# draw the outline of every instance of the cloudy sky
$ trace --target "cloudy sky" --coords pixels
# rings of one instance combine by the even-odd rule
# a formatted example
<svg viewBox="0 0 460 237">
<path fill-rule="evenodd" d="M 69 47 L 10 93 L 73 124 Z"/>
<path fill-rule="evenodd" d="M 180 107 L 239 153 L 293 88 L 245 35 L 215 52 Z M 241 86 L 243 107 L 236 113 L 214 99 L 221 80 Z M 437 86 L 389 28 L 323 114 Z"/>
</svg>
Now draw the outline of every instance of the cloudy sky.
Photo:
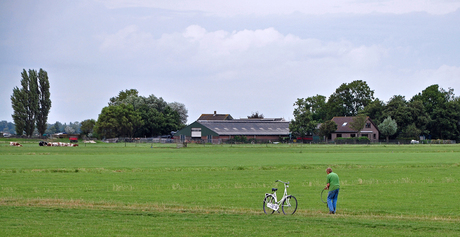
<svg viewBox="0 0 460 237">
<path fill-rule="evenodd" d="M 374 96 L 384 101 L 395 95 L 403 95 L 408 99 L 434 83 L 445 89 L 453 88 L 458 96 L 460 89 L 460 0 L 330 0 L 326 1 L 308 0 L 235 0 L 231 1 L 211 0 L 84 0 L 78 1 L 0 0 L 0 120 L 12 121 L 11 95 L 14 87 L 20 85 L 22 69 L 45 69 L 49 75 L 52 105 L 48 122 L 74 122 L 97 117 L 110 98 L 127 89 L 137 89 L 142 96 L 154 95 L 167 101 L 184 103 L 189 112 L 188 124 L 194 121 L 203 113 L 229 113 L 235 118 L 245 117 L 256 111 L 268 117 L 282 117 L 292 120 L 293 104 L 298 99 L 320 94 L 328 97 L 343 83 L 349 83 L 355 80 L 365 80 L 374 92 Z"/>
</svg>

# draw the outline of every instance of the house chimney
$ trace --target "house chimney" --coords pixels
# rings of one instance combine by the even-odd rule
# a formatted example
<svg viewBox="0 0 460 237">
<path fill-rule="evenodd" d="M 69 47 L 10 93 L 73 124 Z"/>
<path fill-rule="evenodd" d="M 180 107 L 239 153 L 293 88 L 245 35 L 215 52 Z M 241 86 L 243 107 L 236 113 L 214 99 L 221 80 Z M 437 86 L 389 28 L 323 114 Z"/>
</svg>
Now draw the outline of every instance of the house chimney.
<svg viewBox="0 0 460 237">
<path fill-rule="evenodd" d="M 216 111 L 214 111 L 214 115 L 212 116 L 216 116 Z"/>
</svg>

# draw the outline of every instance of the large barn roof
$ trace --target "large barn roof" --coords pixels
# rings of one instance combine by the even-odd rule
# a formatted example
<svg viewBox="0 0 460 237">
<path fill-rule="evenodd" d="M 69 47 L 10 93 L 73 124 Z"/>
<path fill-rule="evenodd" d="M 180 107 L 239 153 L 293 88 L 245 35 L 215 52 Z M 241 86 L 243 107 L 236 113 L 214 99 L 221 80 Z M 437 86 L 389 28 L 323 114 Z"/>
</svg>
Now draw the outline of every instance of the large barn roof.
<svg viewBox="0 0 460 237">
<path fill-rule="evenodd" d="M 246 136 L 255 135 L 289 135 L 289 122 L 284 121 L 264 120 L 253 120 L 246 119 L 242 120 L 222 120 L 218 121 L 214 120 L 208 120 L 196 121 L 204 126 L 220 135 L 242 135 Z"/>
</svg>

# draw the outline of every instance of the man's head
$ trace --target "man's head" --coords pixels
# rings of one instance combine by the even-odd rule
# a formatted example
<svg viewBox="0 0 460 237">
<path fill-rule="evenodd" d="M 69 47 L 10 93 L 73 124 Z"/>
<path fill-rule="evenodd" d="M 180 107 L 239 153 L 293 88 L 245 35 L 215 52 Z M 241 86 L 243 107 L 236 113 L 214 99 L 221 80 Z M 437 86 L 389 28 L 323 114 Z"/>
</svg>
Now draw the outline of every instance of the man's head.
<svg viewBox="0 0 460 237">
<path fill-rule="evenodd" d="M 327 175 L 328 174 L 332 172 L 332 170 L 329 166 L 326 170 Z"/>
</svg>

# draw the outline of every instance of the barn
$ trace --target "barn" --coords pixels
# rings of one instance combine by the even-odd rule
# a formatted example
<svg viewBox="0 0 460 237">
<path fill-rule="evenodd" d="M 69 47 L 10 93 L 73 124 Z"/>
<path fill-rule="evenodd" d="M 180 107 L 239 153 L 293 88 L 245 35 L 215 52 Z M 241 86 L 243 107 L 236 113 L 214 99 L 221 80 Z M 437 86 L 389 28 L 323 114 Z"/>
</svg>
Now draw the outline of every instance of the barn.
<svg viewBox="0 0 460 237">
<path fill-rule="evenodd" d="M 290 137 L 289 124 L 290 123 L 280 118 L 247 119 L 227 119 L 229 118 L 221 120 L 198 120 L 179 131 L 174 136 L 174 138 L 182 142 L 201 142 L 217 144 L 224 143 L 230 141 L 238 141 L 240 138 L 246 141 L 263 142 L 277 142 Z"/>
</svg>

